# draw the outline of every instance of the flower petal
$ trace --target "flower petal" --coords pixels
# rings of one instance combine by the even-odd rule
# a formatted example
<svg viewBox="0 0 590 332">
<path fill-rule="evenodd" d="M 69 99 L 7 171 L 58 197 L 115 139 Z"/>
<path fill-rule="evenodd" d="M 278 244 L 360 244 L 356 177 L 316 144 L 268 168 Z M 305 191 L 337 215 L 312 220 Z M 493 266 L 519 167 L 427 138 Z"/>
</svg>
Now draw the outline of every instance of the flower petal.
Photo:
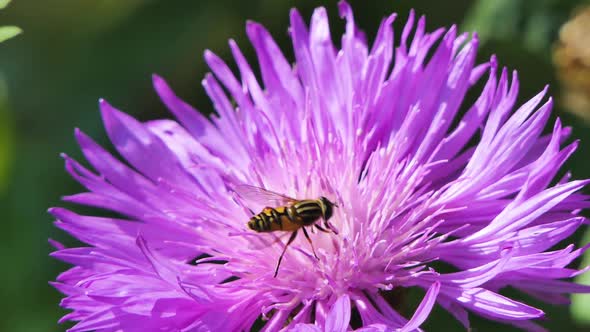
<svg viewBox="0 0 590 332">
<path fill-rule="evenodd" d="M 435 303 L 441 287 L 441 284 L 438 282 L 434 282 L 430 287 L 426 293 L 422 301 L 414 313 L 412 317 L 408 322 L 401 330 L 403 332 L 407 332 L 416 330 L 428 317 Z"/>
<path fill-rule="evenodd" d="M 347 331 L 349 325 L 351 313 L 350 300 L 349 295 L 341 295 L 332 306 L 327 316 L 325 324 L 325 331 L 343 332 Z"/>
</svg>

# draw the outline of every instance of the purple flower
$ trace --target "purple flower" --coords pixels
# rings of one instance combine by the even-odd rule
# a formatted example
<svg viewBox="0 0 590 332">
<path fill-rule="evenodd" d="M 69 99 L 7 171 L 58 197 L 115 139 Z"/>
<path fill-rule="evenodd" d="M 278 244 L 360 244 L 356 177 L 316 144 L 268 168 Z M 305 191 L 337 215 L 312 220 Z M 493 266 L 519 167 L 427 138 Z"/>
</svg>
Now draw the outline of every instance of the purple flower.
<svg viewBox="0 0 590 332">
<path fill-rule="evenodd" d="M 60 305 L 73 311 L 61 319 L 79 322 L 69 331 L 248 331 L 255 323 L 266 331 L 346 331 L 352 327 L 364 331 L 417 331 L 437 303 L 468 327 L 468 312 L 529 330 L 543 330 L 533 320 L 544 316 L 544 311 L 498 293 L 506 285 L 549 303 L 569 303 L 565 294 L 590 291 L 589 287 L 564 281 L 582 272 L 566 267 L 587 248 L 554 247 L 587 222 L 578 212 L 589 204 L 579 191 L 589 181 L 570 181 L 569 174 L 559 179 L 555 176 L 578 143 L 564 144 L 571 131 L 556 120 L 550 133 L 543 134 L 553 103 L 544 90 L 521 106 L 515 106 L 518 90 L 518 77 L 499 67 L 493 56 L 488 63 L 476 64 L 477 36 L 458 35 L 455 26 L 426 33 L 424 17 L 417 21 L 411 12 L 398 45 L 394 46 L 393 14 L 383 21 L 371 48 L 355 24 L 350 6 L 342 1 L 338 8 L 347 25 L 339 48 L 333 44 L 325 8 L 315 9 L 309 28 L 295 9 L 290 12 L 290 29 L 296 64 L 291 66 L 264 27 L 250 21 L 246 28 L 259 60 L 261 83 L 234 41 L 229 42 L 240 75 L 235 75 L 222 60 L 207 50 L 204 57 L 212 71 L 202 82 L 218 114 L 208 119 L 178 98 L 160 76 L 154 76 L 154 88 L 178 121 L 160 120 L 141 123 L 101 100 L 100 107 L 107 134 L 126 163 L 118 160 L 80 131 L 74 134 L 93 171 L 64 155 L 67 171 L 88 190 L 64 200 L 116 212 L 123 217 L 83 216 L 62 208 L 51 209 L 58 226 L 89 246 L 69 249 L 57 243 L 53 256 L 75 266 L 58 277 L 54 286 L 66 295 Z M 300 199 L 324 196 L 338 204 L 330 221 L 339 233 L 311 233 L 318 260 L 304 237 L 300 235 L 286 252 L 277 277 L 272 276 L 288 233 L 254 233 L 245 226 L 254 211 L 234 190 L 245 183 Z M 410 318 L 400 315 L 390 299 L 410 286 L 425 289 L 423 300 Z M 484 87 L 476 101 L 468 101 L 465 95 L 479 81 Z"/>
</svg>

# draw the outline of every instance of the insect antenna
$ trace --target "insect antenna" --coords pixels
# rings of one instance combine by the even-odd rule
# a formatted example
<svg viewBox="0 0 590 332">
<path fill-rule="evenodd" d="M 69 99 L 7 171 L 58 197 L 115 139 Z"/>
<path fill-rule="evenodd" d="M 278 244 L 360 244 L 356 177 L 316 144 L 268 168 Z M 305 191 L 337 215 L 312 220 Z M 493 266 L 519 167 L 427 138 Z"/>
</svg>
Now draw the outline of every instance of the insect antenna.
<svg viewBox="0 0 590 332">
<path fill-rule="evenodd" d="M 294 240 L 296 238 L 297 232 L 298 231 L 294 231 L 290 237 L 282 252 L 280 256 L 276 267 L 275 272 L 273 277 L 277 278 L 276 277 L 278 273 L 279 267 L 280 265 L 287 248 Z"/>
</svg>

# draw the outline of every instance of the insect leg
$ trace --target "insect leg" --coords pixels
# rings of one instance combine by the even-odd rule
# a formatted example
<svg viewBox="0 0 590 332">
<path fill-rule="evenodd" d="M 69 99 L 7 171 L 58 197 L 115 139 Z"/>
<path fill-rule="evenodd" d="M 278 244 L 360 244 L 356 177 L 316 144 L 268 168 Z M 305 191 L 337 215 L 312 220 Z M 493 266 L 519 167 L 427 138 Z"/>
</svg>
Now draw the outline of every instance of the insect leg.
<svg viewBox="0 0 590 332">
<path fill-rule="evenodd" d="M 338 231 L 327 221 L 329 220 L 324 220 L 324 227 L 326 227 L 326 228 L 331 230 L 334 234 L 338 235 Z"/>
<path fill-rule="evenodd" d="M 326 233 L 330 233 L 329 231 L 317 224 L 314 224 L 315 228 L 316 227 L 321 231 Z"/>
<path fill-rule="evenodd" d="M 307 232 L 305 227 L 303 227 L 303 232 L 306 238 L 310 244 L 310 245 L 312 249 L 313 255 L 314 253 L 315 258 L 319 260 L 318 256 L 316 255 L 314 247 L 310 238 Z"/>
<path fill-rule="evenodd" d="M 279 267 L 287 248 L 294 240 L 296 238 L 297 232 L 298 231 L 294 231 L 290 237 L 282 252 L 280 256 L 276 267 L 275 272 L 273 277 L 275 277 L 277 276 Z"/>
</svg>

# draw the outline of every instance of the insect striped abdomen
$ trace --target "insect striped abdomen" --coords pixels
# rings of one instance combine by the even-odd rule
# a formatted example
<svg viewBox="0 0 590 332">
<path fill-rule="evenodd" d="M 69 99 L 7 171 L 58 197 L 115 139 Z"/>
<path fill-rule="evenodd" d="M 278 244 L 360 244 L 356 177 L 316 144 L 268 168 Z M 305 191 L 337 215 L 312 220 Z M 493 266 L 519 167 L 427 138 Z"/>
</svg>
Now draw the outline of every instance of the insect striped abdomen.
<svg viewBox="0 0 590 332">
<path fill-rule="evenodd" d="M 257 232 L 288 231 L 295 231 L 302 227 L 314 224 L 318 219 L 322 218 L 323 214 L 322 203 L 318 200 L 302 200 L 296 202 L 291 206 L 282 206 L 274 208 L 268 207 L 258 214 L 251 218 L 248 224 L 249 228 Z"/>
<path fill-rule="evenodd" d="M 288 207 L 282 206 L 283 207 L 278 207 L 274 209 L 274 215 L 275 217 L 273 221 L 275 221 L 271 226 L 271 231 L 281 230 L 284 231 L 294 231 L 300 228 L 302 224 L 298 224 L 296 219 L 292 218 L 292 215 L 288 212 L 292 212 L 292 207 Z"/>
<path fill-rule="evenodd" d="M 258 232 L 266 232 L 270 231 L 270 223 L 267 217 L 268 216 L 263 215 L 263 213 L 260 213 L 260 214 L 253 216 L 249 221 L 247 225 L 250 229 L 255 231 Z"/>
<path fill-rule="evenodd" d="M 248 223 L 249 228 L 257 232 L 287 231 L 294 231 L 298 229 L 303 225 L 302 221 L 303 219 L 295 216 L 295 210 L 291 207 L 286 207 L 271 208 L 266 208 L 260 213 L 252 217 Z"/>
</svg>

